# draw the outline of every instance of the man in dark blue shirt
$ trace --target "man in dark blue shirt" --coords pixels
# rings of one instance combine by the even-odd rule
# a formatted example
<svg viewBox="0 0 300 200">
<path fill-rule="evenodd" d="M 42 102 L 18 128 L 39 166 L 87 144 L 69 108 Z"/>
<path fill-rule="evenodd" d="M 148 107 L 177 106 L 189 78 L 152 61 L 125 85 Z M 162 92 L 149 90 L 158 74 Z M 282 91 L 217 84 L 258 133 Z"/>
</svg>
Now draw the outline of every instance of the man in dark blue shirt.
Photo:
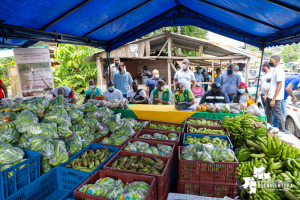
<svg viewBox="0 0 300 200">
<path fill-rule="evenodd" d="M 149 98 L 152 91 L 154 89 L 157 87 L 158 87 L 158 81 L 163 79 L 159 78 L 159 73 L 157 69 L 155 69 L 152 71 L 153 77 L 152 77 L 148 79 L 147 78 L 146 84 L 145 84 L 147 88 L 146 91 L 147 98 Z"/>
<path fill-rule="evenodd" d="M 299 74 L 295 74 L 290 76 L 285 80 L 284 99 L 282 100 L 281 101 L 281 108 L 284 119 L 285 119 L 287 112 L 287 97 L 290 96 L 292 97 L 292 102 L 295 103 L 297 102 L 297 99 L 293 93 L 294 90 L 296 90 L 300 82 L 300 76 Z M 272 121 L 273 127 L 279 127 L 279 125 L 277 119 L 275 115 L 275 113 L 273 113 L 273 119 Z"/>
</svg>

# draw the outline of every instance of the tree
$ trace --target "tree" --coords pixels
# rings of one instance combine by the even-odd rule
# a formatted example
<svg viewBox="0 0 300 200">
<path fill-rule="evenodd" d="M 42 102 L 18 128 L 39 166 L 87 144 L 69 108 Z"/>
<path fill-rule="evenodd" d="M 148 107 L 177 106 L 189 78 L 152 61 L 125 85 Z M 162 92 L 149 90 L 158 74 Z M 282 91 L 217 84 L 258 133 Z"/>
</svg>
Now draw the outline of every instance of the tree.
<svg viewBox="0 0 300 200">
<path fill-rule="evenodd" d="M 97 68 L 95 62 L 86 62 L 85 60 L 94 53 L 99 51 L 99 49 L 91 47 L 79 45 L 65 44 L 59 44 L 55 51 L 55 60 L 60 63 L 55 68 L 53 72 L 53 76 L 55 85 L 55 87 L 63 86 L 67 86 L 77 93 L 83 98 L 85 90 L 88 89 L 88 83 L 90 79 L 94 79 L 96 82 L 97 76 Z"/>
<path fill-rule="evenodd" d="M 282 60 L 284 61 L 282 62 L 288 63 L 286 62 L 297 61 L 299 58 L 299 54 L 296 52 L 294 50 L 291 45 L 285 45 L 284 50 L 278 55 L 280 55 Z"/>
</svg>

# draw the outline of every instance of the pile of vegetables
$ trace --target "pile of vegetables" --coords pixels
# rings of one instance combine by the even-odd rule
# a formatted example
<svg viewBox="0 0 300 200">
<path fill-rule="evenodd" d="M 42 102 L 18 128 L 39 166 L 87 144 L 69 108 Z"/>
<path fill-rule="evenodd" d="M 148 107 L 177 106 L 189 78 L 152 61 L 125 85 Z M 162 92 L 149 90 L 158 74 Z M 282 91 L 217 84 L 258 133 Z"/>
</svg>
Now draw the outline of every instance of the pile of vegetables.
<svg viewBox="0 0 300 200">
<path fill-rule="evenodd" d="M 228 141 L 226 140 L 221 139 L 217 137 L 213 138 L 207 137 L 209 136 L 199 137 L 193 137 L 190 135 L 188 135 L 185 140 L 185 143 L 192 144 L 200 143 L 205 144 L 214 144 L 212 145 L 217 146 L 221 148 L 223 147 L 227 147 L 228 145 Z"/>
<path fill-rule="evenodd" d="M 218 121 L 213 121 L 202 119 L 190 119 L 185 123 L 190 124 L 202 125 L 217 126 L 221 126 L 221 123 Z"/>
<path fill-rule="evenodd" d="M 194 133 L 210 134 L 217 135 L 226 135 L 227 133 L 223 130 L 218 130 L 206 128 L 197 128 L 199 129 L 190 126 L 189 128 L 189 132 Z"/>
<path fill-rule="evenodd" d="M 41 173 L 47 173 L 51 168 L 63 163 L 67 162 L 69 158 L 90 144 L 96 139 L 106 135 L 110 132 L 117 137 L 128 137 L 135 133 L 132 127 L 139 127 L 140 124 L 129 119 L 120 119 L 120 115 L 113 115 L 113 111 L 106 107 L 98 107 L 92 102 L 85 103 L 79 107 L 73 104 L 65 103 L 63 96 L 59 96 L 49 101 L 42 97 L 36 97 L 24 100 L 14 104 L 14 107 L 21 109 L 11 109 L 12 112 L 6 112 L 0 114 L 0 142 L 5 142 L 9 144 L 41 153 Z M 0 162 L 0 171 L 24 158 L 16 152 L 16 156 L 18 156 L 19 160 L 12 160 L 15 156 L 11 156 L 11 161 L 4 166 Z M 9 157 L 7 153 L 0 153 L 0 160 Z"/>
<path fill-rule="evenodd" d="M 175 133 L 171 133 L 167 135 L 156 133 L 152 134 L 154 135 L 146 134 L 144 134 L 139 137 L 139 138 L 150 139 L 166 140 L 169 140 L 178 141 L 178 137 Z"/>
<path fill-rule="evenodd" d="M 164 156 L 169 156 L 172 150 L 172 147 L 167 145 L 158 144 L 157 147 L 153 146 L 151 146 L 147 143 L 142 141 L 136 141 L 132 143 L 128 142 L 127 146 L 123 149 L 125 150 L 137 152 L 147 153 L 152 154 Z"/>
<path fill-rule="evenodd" d="M 163 130 L 178 131 L 182 131 L 183 128 L 179 126 L 177 127 L 173 125 L 158 124 L 154 124 L 150 123 L 148 127 L 148 128 L 157 129 Z"/>
</svg>

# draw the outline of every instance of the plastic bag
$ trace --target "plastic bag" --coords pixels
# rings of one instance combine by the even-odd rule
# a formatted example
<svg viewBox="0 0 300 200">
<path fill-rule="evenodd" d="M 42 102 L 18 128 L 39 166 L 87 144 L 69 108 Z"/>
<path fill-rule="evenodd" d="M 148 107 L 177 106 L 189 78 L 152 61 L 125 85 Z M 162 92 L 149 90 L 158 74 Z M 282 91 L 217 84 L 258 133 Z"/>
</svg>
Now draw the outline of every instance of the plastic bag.
<svg viewBox="0 0 300 200">
<path fill-rule="evenodd" d="M 210 162 L 210 163 L 214 163 L 213 160 L 211 156 L 208 152 L 204 151 L 198 151 L 196 154 L 196 160 Z"/>
<path fill-rule="evenodd" d="M 135 134 L 135 131 L 132 129 L 131 125 L 127 123 L 128 124 L 123 124 L 120 128 L 116 129 L 114 133 L 117 135 L 122 136 L 127 136 L 127 137 L 131 136 Z"/>
<path fill-rule="evenodd" d="M 25 138 L 23 145 L 27 148 L 33 151 L 35 151 L 42 154 L 42 158 L 43 160 L 47 160 L 53 157 L 55 152 L 54 150 L 54 146 L 51 142 L 47 141 L 41 136 L 32 136 L 34 137 L 29 137 Z"/>
<path fill-rule="evenodd" d="M 4 129 L 0 130 L 0 139 L 1 141 L 6 142 L 12 144 L 17 143 L 20 136 L 18 132 L 13 128 L 7 128 L 9 129 Z"/>
<path fill-rule="evenodd" d="M 87 113 L 85 116 L 86 118 L 90 118 L 101 119 L 103 116 L 103 112 L 101 112 L 101 111 L 97 109 L 96 111 Z"/>
<path fill-rule="evenodd" d="M 82 144 L 81 137 L 78 135 L 74 134 L 65 141 L 66 147 L 70 156 L 74 155 L 75 154 L 81 150 L 82 148 Z"/>
<path fill-rule="evenodd" d="M 11 144 L 4 142 L 0 140 L 0 149 L 8 149 L 13 147 Z"/>
<path fill-rule="evenodd" d="M 86 135 L 88 134 L 90 130 L 89 127 L 88 127 L 85 125 L 74 125 L 71 127 L 71 131 L 75 134 L 77 134 L 81 136 Z"/>
<path fill-rule="evenodd" d="M 54 146 L 54 154 L 50 160 L 50 164 L 52 164 L 54 166 L 58 166 L 59 164 L 67 162 L 69 158 L 68 153 L 66 146 L 64 142 L 60 140 L 53 140 L 52 143 Z"/>
<path fill-rule="evenodd" d="M 148 134 L 145 134 L 139 137 L 139 138 L 152 139 L 152 135 Z"/>
<path fill-rule="evenodd" d="M 230 113 L 235 114 L 239 114 L 240 112 L 241 111 L 234 109 L 232 109 L 231 108 Z"/>
<path fill-rule="evenodd" d="M 84 113 L 87 114 L 85 113 L 93 112 L 97 110 L 97 108 L 93 103 L 89 102 L 85 103 L 87 104 L 82 104 L 78 109 Z"/>
<path fill-rule="evenodd" d="M 237 103 L 231 103 L 230 106 L 230 110 L 232 110 L 232 109 L 240 111 L 241 109 L 240 105 Z"/>
<path fill-rule="evenodd" d="M 168 140 L 168 137 L 165 135 L 157 133 L 155 133 L 154 136 L 156 139 L 163 140 Z"/>
<path fill-rule="evenodd" d="M 145 142 L 141 141 L 136 141 L 134 142 L 133 143 L 133 144 L 137 149 L 139 152 L 143 152 L 145 150 L 149 148 L 149 144 Z"/>
<path fill-rule="evenodd" d="M 192 156 L 196 156 L 196 154 L 197 150 L 195 145 L 194 144 L 190 144 L 192 145 L 186 146 L 182 149 L 181 154 L 190 154 Z"/>
<path fill-rule="evenodd" d="M 247 107 L 246 111 L 249 112 L 253 112 L 254 113 L 257 109 L 259 112 L 259 109 L 257 105 L 255 104 L 250 105 L 249 107 Z"/>
<path fill-rule="evenodd" d="M 121 120 L 120 122 L 121 117 L 121 113 L 118 114 L 109 116 L 106 119 L 106 116 L 103 120 L 103 122 L 109 126 L 110 130 L 110 131 L 114 132 L 121 127 Z"/>
<path fill-rule="evenodd" d="M 64 103 L 64 107 L 67 112 L 68 112 L 72 110 L 78 109 L 78 106 L 74 104 L 70 103 Z"/>
<path fill-rule="evenodd" d="M 178 141 L 178 136 L 174 133 L 170 133 L 169 135 L 168 133 L 168 138 L 169 140 Z"/>
<path fill-rule="evenodd" d="M 61 125 L 57 127 L 57 133 L 60 138 L 65 138 L 70 137 L 73 133 L 70 129 L 68 125 Z"/>
<path fill-rule="evenodd" d="M 86 193 L 92 195 L 102 197 L 102 198 L 106 198 L 107 195 L 111 189 L 111 187 L 100 185 L 94 184 L 93 186 L 89 187 L 86 191 Z"/>
<path fill-rule="evenodd" d="M 106 197 L 108 199 L 115 199 L 120 195 L 124 193 L 125 191 L 123 187 L 115 187 L 111 189 Z"/>
<path fill-rule="evenodd" d="M 83 112 L 79 111 L 81 110 L 73 109 L 75 110 L 70 110 L 68 113 L 71 119 L 72 124 L 74 124 L 81 120 L 83 117 Z"/>
<path fill-rule="evenodd" d="M 132 199 L 132 200 L 136 199 L 140 199 L 139 196 L 138 192 L 136 191 L 129 191 L 131 192 L 127 192 L 122 194 L 118 196 L 117 200 L 123 200 Z"/>
<path fill-rule="evenodd" d="M 16 97 L 12 100 L 16 103 L 21 103 L 22 100 L 23 102 L 23 98 L 21 97 Z"/>
<path fill-rule="evenodd" d="M 127 191 L 144 191 L 146 194 L 150 186 L 149 184 L 143 181 L 136 181 L 131 183 L 127 186 L 126 190 L 127 188 Z"/>
<path fill-rule="evenodd" d="M 19 121 L 23 120 L 23 119 L 32 117 L 36 117 L 37 116 L 28 110 L 24 110 L 16 116 L 16 120 Z"/>
<path fill-rule="evenodd" d="M 50 104 L 55 105 L 53 104 L 59 103 L 63 103 L 64 101 L 64 96 L 62 95 L 58 95 L 58 96 L 50 100 Z"/>
<path fill-rule="evenodd" d="M 128 143 L 125 147 L 124 150 L 138 152 L 138 151 L 137 147 L 133 144 L 129 142 Z"/>
<path fill-rule="evenodd" d="M 20 133 L 27 133 L 28 129 L 28 128 L 30 125 L 38 123 L 38 118 L 35 116 L 32 116 L 24 118 L 18 120 L 17 124 L 16 125 L 16 130 Z"/>
<path fill-rule="evenodd" d="M 32 124 L 29 126 L 28 127 L 27 135 L 41 135 L 48 140 L 56 139 L 60 136 L 57 133 L 57 124 L 55 123 L 34 123 L 36 124 Z"/>
<path fill-rule="evenodd" d="M 0 164 L 8 164 L 13 163 L 19 160 L 23 159 L 23 158 L 25 154 L 23 150 L 21 148 L 17 147 L 11 147 L 13 148 L 4 149 L 0 149 Z"/>
<path fill-rule="evenodd" d="M 106 178 L 101 178 L 96 181 L 95 183 L 96 185 L 111 186 L 111 187 L 115 185 L 116 181 L 115 179 L 108 177 L 104 177 Z"/>
<path fill-rule="evenodd" d="M 94 135 L 93 138 L 86 136 L 80 136 L 81 138 L 82 144 L 82 148 L 85 148 L 86 147 L 94 141 Z"/>
<path fill-rule="evenodd" d="M 86 118 L 87 122 L 86 124 L 89 128 L 91 133 L 92 133 L 96 132 L 96 127 L 98 123 L 98 120 L 94 118 L 88 118 L 90 119 Z"/>
<path fill-rule="evenodd" d="M 50 165 L 49 160 L 44 160 L 43 162 L 42 160 L 41 169 L 41 173 L 44 174 L 51 170 L 52 168 L 51 163 Z"/>
<path fill-rule="evenodd" d="M 103 113 L 103 116 L 107 117 L 113 114 L 114 112 L 108 108 L 106 107 L 100 107 L 97 109 Z"/>
<path fill-rule="evenodd" d="M 98 134 L 105 135 L 109 133 L 109 129 L 108 125 L 107 125 L 103 123 L 97 123 L 96 129 L 96 133 Z"/>
<path fill-rule="evenodd" d="M 231 149 L 223 148 L 219 148 L 218 155 L 217 153 L 216 159 L 217 161 L 224 162 L 234 162 L 235 155 L 233 151 Z"/>
<path fill-rule="evenodd" d="M 170 146 L 158 144 L 157 147 L 158 145 L 158 150 L 162 152 L 167 156 L 169 156 L 170 155 L 172 151 L 172 147 Z"/>
</svg>

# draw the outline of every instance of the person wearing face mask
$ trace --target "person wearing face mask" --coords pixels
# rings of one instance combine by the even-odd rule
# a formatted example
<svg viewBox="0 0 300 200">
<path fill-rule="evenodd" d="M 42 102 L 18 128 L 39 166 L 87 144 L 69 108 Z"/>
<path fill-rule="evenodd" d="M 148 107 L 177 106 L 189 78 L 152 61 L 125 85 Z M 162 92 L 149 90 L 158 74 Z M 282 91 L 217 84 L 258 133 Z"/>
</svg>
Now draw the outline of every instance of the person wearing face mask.
<svg viewBox="0 0 300 200">
<path fill-rule="evenodd" d="M 109 75 L 109 70 L 110 72 L 110 80 L 113 80 L 114 75 L 118 73 L 119 73 L 119 64 L 121 61 L 119 56 L 115 56 L 114 59 L 114 63 L 109 66 L 111 67 L 109 67 L 107 72 L 106 73 L 107 78 Z M 126 72 L 126 67 L 125 70 Z"/>
<path fill-rule="evenodd" d="M 204 82 L 209 82 L 210 80 L 210 76 L 209 75 L 206 71 L 206 69 L 204 69 L 203 68 L 202 73 L 204 80 Z M 205 93 L 208 89 L 208 84 L 204 84 L 204 87 Z"/>
<path fill-rule="evenodd" d="M 127 94 L 128 102 L 134 104 L 147 104 L 148 102 L 147 100 L 145 91 L 142 89 L 140 89 L 138 88 L 139 84 L 137 81 L 133 81 L 132 86 L 133 89 L 128 92 Z"/>
<path fill-rule="evenodd" d="M 144 66 L 142 70 L 141 68 L 141 72 L 138 76 L 139 79 L 142 79 L 142 84 L 145 85 L 147 80 L 149 80 L 147 79 L 152 77 L 150 76 L 152 76 L 150 71 L 147 71 L 147 66 Z"/>
<path fill-rule="evenodd" d="M 147 79 L 145 86 L 146 84 L 146 92 L 147 98 L 148 98 L 153 90 L 154 89 L 158 87 L 158 81 L 163 79 L 159 78 L 159 71 L 156 69 L 155 68 L 152 72 L 153 76 L 151 78 Z"/>
<path fill-rule="evenodd" d="M 267 91 L 269 90 L 271 81 L 272 74 L 272 70 L 273 70 L 269 64 L 269 62 L 267 61 L 265 61 L 262 66 L 262 71 L 263 69 L 264 75 L 262 77 L 260 86 L 257 97 L 258 96 L 261 96 L 261 101 L 264 108 L 265 110 L 266 106 L 266 105 L 264 101 L 264 97 Z"/>
<path fill-rule="evenodd" d="M 75 94 L 74 93 L 71 88 L 64 86 L 56 88 L 52 91 L 53 95 L 53 98 L 58 97 L 56 96 L 62 95 L 64 98 L 64 102 L 69 103 L 76 104 Z"/>
<path fill-rule="evenodd" d="M 215 82 L 220 83 L 221 77 L 220 79 L 221 73 L 221 69 L 219 68 L 217 68 L 216 73 Z"/>
<path fill-rule="evenodd" d="M 170 90 L 166 88 L 166 85 L 164 81 L 163 80 L 159 80 L 158 83 L 158 87 L 152 90 L 149 100 L 149 104 L 160 105 L 169 105 L 173 104 L 173 99 L 172 94 Z"/>
<path fill-rule="evenodd" d="M 96 97 L 100 97 L 102 94 L 102 90 L 96 87 L 95 86 L 95 82 L 94 80 L 90 80 L 89 83 L 89 90 L 88 88 L 85 92 L 85 98 L 83 102 L 83 104 L 87 102 L 90 99 L 95 99 Z"/>
<path fill-rule="evenodd" d="M 252 98 L 253 99 L 252 95 L 248 93 L 247 86 L 244 82 L 240 82 L 239 86 L 238 87 L 237 93 L 234 95 L 233 99 L 233 103 L 246 103 L 246 99 L 248 100 Z"/>
<path fill-rule="evenodd" d="M 108 90 L 106 90 L 103 94 L 108 102 L 109 101 L 110 101 L 114 99 L 119 99 L 123 98 L 122 92 L 119 90 L 117 88 L 116 90 L 112 81 L 109 81 L 108 84 Z"/>
<path fill-rule="evenodd" d="M 194 72 L 195 80 L 197 82 L 203 82 L 204 80 L 204 78 L 201 72 L 201 68 L 199 66 L 197 67 L 196 68 L 196 72 Z M 202 87 L 202 84 L 200 84 L 200 87 Z"/>
<path fill-rule="evenodd" d="M 199 104 L 208 103 L 214 103 L 212 104 L 219 103 L 230 103 L 228 96 L 223 90 L 222 92 L 222 88 L 220 84 L 216 82 L 213 82 L 211 86 L 212 89 L 204 93 L 201 99 Z"/>
<path fill-rule="evenodd" d="M 222 75 L 221 77 L 220 84 L 222 86 L 222 90 L 226 93 L 227 93 L 230 103 L 231 101 L 232 103 L 233 97 L 236 94 L 238 86 L 241 81 L 241 77 L 237 74 L 232 72 L 235 66 L 232 62 L 231 64 L 228 65 L 227 69 L 227 73 Z"/>
<path fill-rule="evenodd" d="M 176 94 L 175 92 L 173 96 L 174 100 L 174 103 L 185 102 L 190 103 L 190 105 L 192 105 L 196 102 L 194 102 L 194 97 L 192 91 L 188 89 L 184 89 L 183 85 L 179 80 L 176 84 Z"/>
<path fill-rule="evenodd" d="M 188 89 L 192 88 L 192 91 L 194 90 L 195 86 L 195 76 L 193 72 L 189 70 L 189 60 L 185 59 L 182 62 L 182 69 L 176 72 L 175 77 L 173 81 L 173 85 L 175 86 L 177 81 L 179 81 L 184 84 L 183 85 L 184 89 Z M 176 91 L 176 87 L 173 89 L 175 93 Z M 192 83 L 192 87 L 191 86 Z"/>
<path fill-rule="evenodd" d="M 239 67 L 240 66 L 236 65 L 234 67 L 234 73 L 238 74 L 241 78 L 241 82 L 244 82 L 244 76 L 242 72 L 240 70 L 239 72 Z"/>
<path fill-rule="evenodd" d="M 131 90 L 133 80 L 130 73 L 125 71 L 125 64 L 121 62 L 120 64 L 119 62 L 119 73 L 115 74 L 113 80 L 114 85 L 116 89 L 120 90 L 122 93 L 124 98 L 127 98 L 127 92 L 129 91 L 129 87 Z"/>
<path fill-rule="evenodd" d="M 285 73 L 283 69 L 280 65 L 280 57 L 277 55 L 272 55 L 269 63 L 272 68 L 274 65 L 274 69 L 272 72 L 271 80 L 269 89 L 266 93 L 264 98 L 264 102 L 266 103 L 265 113 L 267 117 L 267 122 L 271 124 L 272 124 L 273 120 L 273 110 L 275 114 L 279 124 L 279 130 L 284 133 L 286 132 L 285 127 L 285 120 L 282 111 L 281 106 L 281 102 L 284 98 L 284 91 Z"/>
</svg>

